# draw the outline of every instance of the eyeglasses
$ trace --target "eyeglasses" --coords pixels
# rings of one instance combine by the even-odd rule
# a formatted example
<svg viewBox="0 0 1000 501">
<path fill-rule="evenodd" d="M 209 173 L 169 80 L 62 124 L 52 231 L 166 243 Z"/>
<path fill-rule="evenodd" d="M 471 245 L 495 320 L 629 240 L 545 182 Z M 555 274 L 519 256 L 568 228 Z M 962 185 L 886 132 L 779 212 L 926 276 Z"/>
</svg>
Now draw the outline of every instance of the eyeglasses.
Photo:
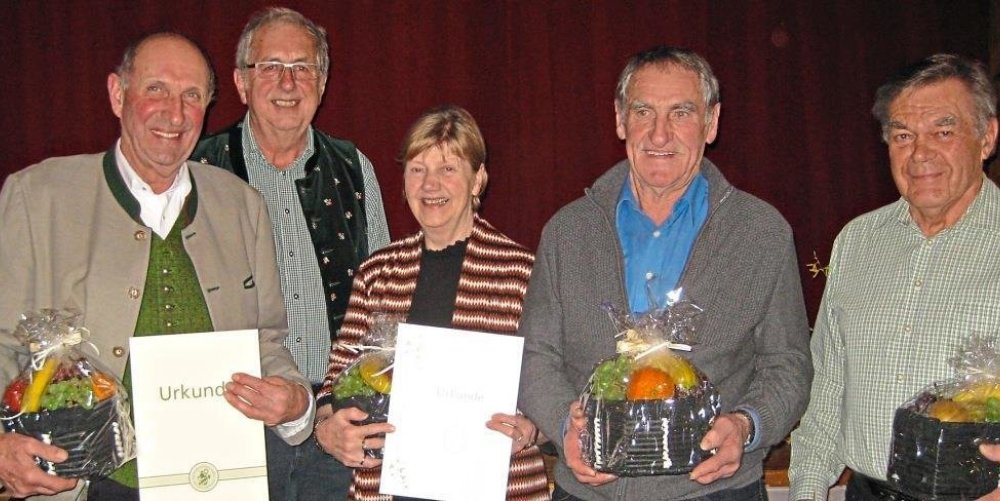
<svg viewBox="0 0 1000 501">
<path fill-rule="evenodd" d="M 319 79 L 320 73 L 319 65 L 310 63 L 286 63 L 275 61 L 267 61 L 253 64 L 248 64 L 246 68 L 252 68 L 256 70 L 258 77 L 267 80 L 277 80 L 281 79 L 285 70 L 288 69 L 291 73 L 293 79 L 298 80 L 314 80 Z"/>
</svg>

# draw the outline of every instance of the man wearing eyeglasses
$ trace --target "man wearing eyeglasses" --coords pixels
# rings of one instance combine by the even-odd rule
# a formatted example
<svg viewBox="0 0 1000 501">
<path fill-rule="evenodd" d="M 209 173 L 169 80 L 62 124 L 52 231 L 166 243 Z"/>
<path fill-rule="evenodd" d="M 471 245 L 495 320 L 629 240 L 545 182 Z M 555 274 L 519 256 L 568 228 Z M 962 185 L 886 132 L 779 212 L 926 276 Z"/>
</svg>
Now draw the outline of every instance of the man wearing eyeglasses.
<svg viewBox="0 0 1000 501">
<path fill-rule="evenodd" d="M 344 318 L 355 268 L 373 251 L 389 243 L 389 236 L 379 188 L 371 162 L 348 141 L 337 139 L 312 128 L 311 123 L 321 101 L 328 75 L 329 57 L 325 30 L 299 13 L 286 8 L 268 8 L 254 15 L 245 27 L 238 44 L 234 80 L 242 101 L 248 106 L 248 114 L 234 126 L 201 141 L 191 158 L 222 167 L 245 179 L 264 196 L 272 221 L 283 294 L 289 322 L 289 335 L 285 342 L 303 374 L 311 380 L 315 394 L 325 378 L 331 342 Z M 272 433 L 266 434 L 270 498 L 274 500 L 346 499 L 352 472 L 310 442 L 297 446 L 289 445 Z"/>
</svg>

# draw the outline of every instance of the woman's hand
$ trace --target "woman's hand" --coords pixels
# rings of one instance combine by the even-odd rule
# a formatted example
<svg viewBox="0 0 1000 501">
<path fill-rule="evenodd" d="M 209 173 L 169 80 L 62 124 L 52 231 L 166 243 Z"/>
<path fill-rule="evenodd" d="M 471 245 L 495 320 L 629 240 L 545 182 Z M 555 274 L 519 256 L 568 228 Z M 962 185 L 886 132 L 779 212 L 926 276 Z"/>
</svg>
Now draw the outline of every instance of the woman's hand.
<svg viewBox="0 0 1000 501">
<path fill-rule="evenodd" d="M 346 408 L 333 413 L 330 407 L 326 407 L 319 412 L 314 432 L 314 437 L 321 448 L 349 467 L 371 468 L 380 465 L 381 460 L 366 456 L 365 449 L 381 449 L 384 444 L 384 439 L 375 435 L 393 432 L 395 428 L 387 423 L 379 423 L 362 426 L 356 426 L 350 421 L 360 421 L 366 418 L 367 414 L 356 408 Z"/>
<path fill-rule="evenodd" d="M 490 421 L 486 423 L 487 428 L 497 431 L 512 438 L 511 453 L 514 454 L 526 448 L 530 447 L 536 443 L 538 431 L 534 424 L 526 417 L 522 415 L 510 415 L 499 413 L 493 415 Z"/>
</svg>

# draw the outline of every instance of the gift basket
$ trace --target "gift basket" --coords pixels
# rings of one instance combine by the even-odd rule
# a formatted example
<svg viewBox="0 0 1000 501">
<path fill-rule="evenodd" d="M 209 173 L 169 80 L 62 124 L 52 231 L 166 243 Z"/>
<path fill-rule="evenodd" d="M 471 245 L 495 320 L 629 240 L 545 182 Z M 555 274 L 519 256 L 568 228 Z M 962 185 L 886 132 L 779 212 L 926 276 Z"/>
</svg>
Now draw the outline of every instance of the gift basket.
<svg viewBox="0 0 1000 501">
<path fill-rule="evenodd" d="M 1000 443 L 1000 352 L 995 341 L 976 336 L 970 339 L 949 362 L 955 370 L 956 378 L 931 384 L 897 409 L 894 418 L 887 478 L 894 488 L 917 499 L 934 500 L 967 500 L 976 499 L 996 489 L 1000 478 L 1000 464 L 987 460 L 978 450 L 979 443 Z"/>
<path fill-rule="evenodd" d="M 93 358 L 82 352 L 82 348 L 88 345 L 89 330 L 76 326 L 81 314 L 73 311 L 48 309 L 24 314 L 13 334 L 30 351 L 30 362 L 5 389 L 0 416 L 5 431 L 27 435 L 66 450 L 70 456 L 64 462 L 56 463 L 35 459 L 43 470 L 62 477 L 96 479 L 107 475 L 135 456 L 135 434 L 129 415 L 128 397 L 120 382 Z"/>
<path fill-rule="evenodd" d="M 691 351 L 692 319 L 702 310 L 689 301 L 673 300 L 665 307 L 640 315 L 625 315 L 605 305 L 619 332 L 615 355 L 598 363 L 580 398 L 588 424 L 582 436 L 583 459 L 596 470 L 627 477 L 687 473 L 712 453 L 701 449 L 699 444 L 714 422 L 721 405 L 719 393 L 705 375 L 686 359 L 673 351 Z"/>
<path fill-rule="evenodd" d="M 353 352 L 361 352 L 360 356 L 340 373 L 332 382 L 333 408 L 334 412 L 341 409 L 355 407 L 368 414 L 368 418 L 352 423 L 359 426 L 386 422 L 389 405 L 392 382 L 392 369 L 394 358 L 394 349 L 398 325 L 402 320 L 401 316 L 382 313 L 374 314 L 371 327 L 364 337 L 360 346 L 342 344 L 341 346 Z M 382 459 L 382 449 L 364 449 L 367 456 Z"/>
</svg>

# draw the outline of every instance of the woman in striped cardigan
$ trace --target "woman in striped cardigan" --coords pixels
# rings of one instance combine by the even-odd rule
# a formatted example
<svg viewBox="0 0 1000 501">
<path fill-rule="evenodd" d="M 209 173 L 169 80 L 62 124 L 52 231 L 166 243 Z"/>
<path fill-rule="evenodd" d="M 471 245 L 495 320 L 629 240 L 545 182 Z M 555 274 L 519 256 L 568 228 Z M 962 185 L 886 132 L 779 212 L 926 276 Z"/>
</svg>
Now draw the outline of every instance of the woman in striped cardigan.
<svg viewBox="0 0 1000 501">
<path fill-rule="evenodd" d="M 380 448 L 384 441 L 375 435 L 393 430 L 390 424 L 352 425 L 367 416 L 355 407 L 333 412 L 330 404 L 330 381 L 359 356 L 342 345 L 359 345 L 371 325 L 374 313 L 402 314 L 410 323 L 512 335 L 516 335 L 534 256 L 477 215 L 480 194 L 486 186 L 485 145 L 475 121 L 466 110 L 451 106 L 428 111 L 412 126 L 404 142 L 400 157 L 404 164 L 404 191 L 408 205 L 422 229 L 416 234 L 394 242 L 365 260 L 355 275 L 348 309 L 331 354 L 326 386 L 320 393 L 315 436 L 322 448 L 347 465 L 355 468 L 350 498 L 359 501 L 389 501 L 393 497 L 379 494 L 380 461 L 365 457 L 364 448 Z M 542 458 L 537 446 L 538 431 L 532 422 L 523 415 L 496 414 L 486 426 L 512 438 L 512 452 L 506 499 L 528 501 L 549 499 L 548 484 Z"/>
</svg>

